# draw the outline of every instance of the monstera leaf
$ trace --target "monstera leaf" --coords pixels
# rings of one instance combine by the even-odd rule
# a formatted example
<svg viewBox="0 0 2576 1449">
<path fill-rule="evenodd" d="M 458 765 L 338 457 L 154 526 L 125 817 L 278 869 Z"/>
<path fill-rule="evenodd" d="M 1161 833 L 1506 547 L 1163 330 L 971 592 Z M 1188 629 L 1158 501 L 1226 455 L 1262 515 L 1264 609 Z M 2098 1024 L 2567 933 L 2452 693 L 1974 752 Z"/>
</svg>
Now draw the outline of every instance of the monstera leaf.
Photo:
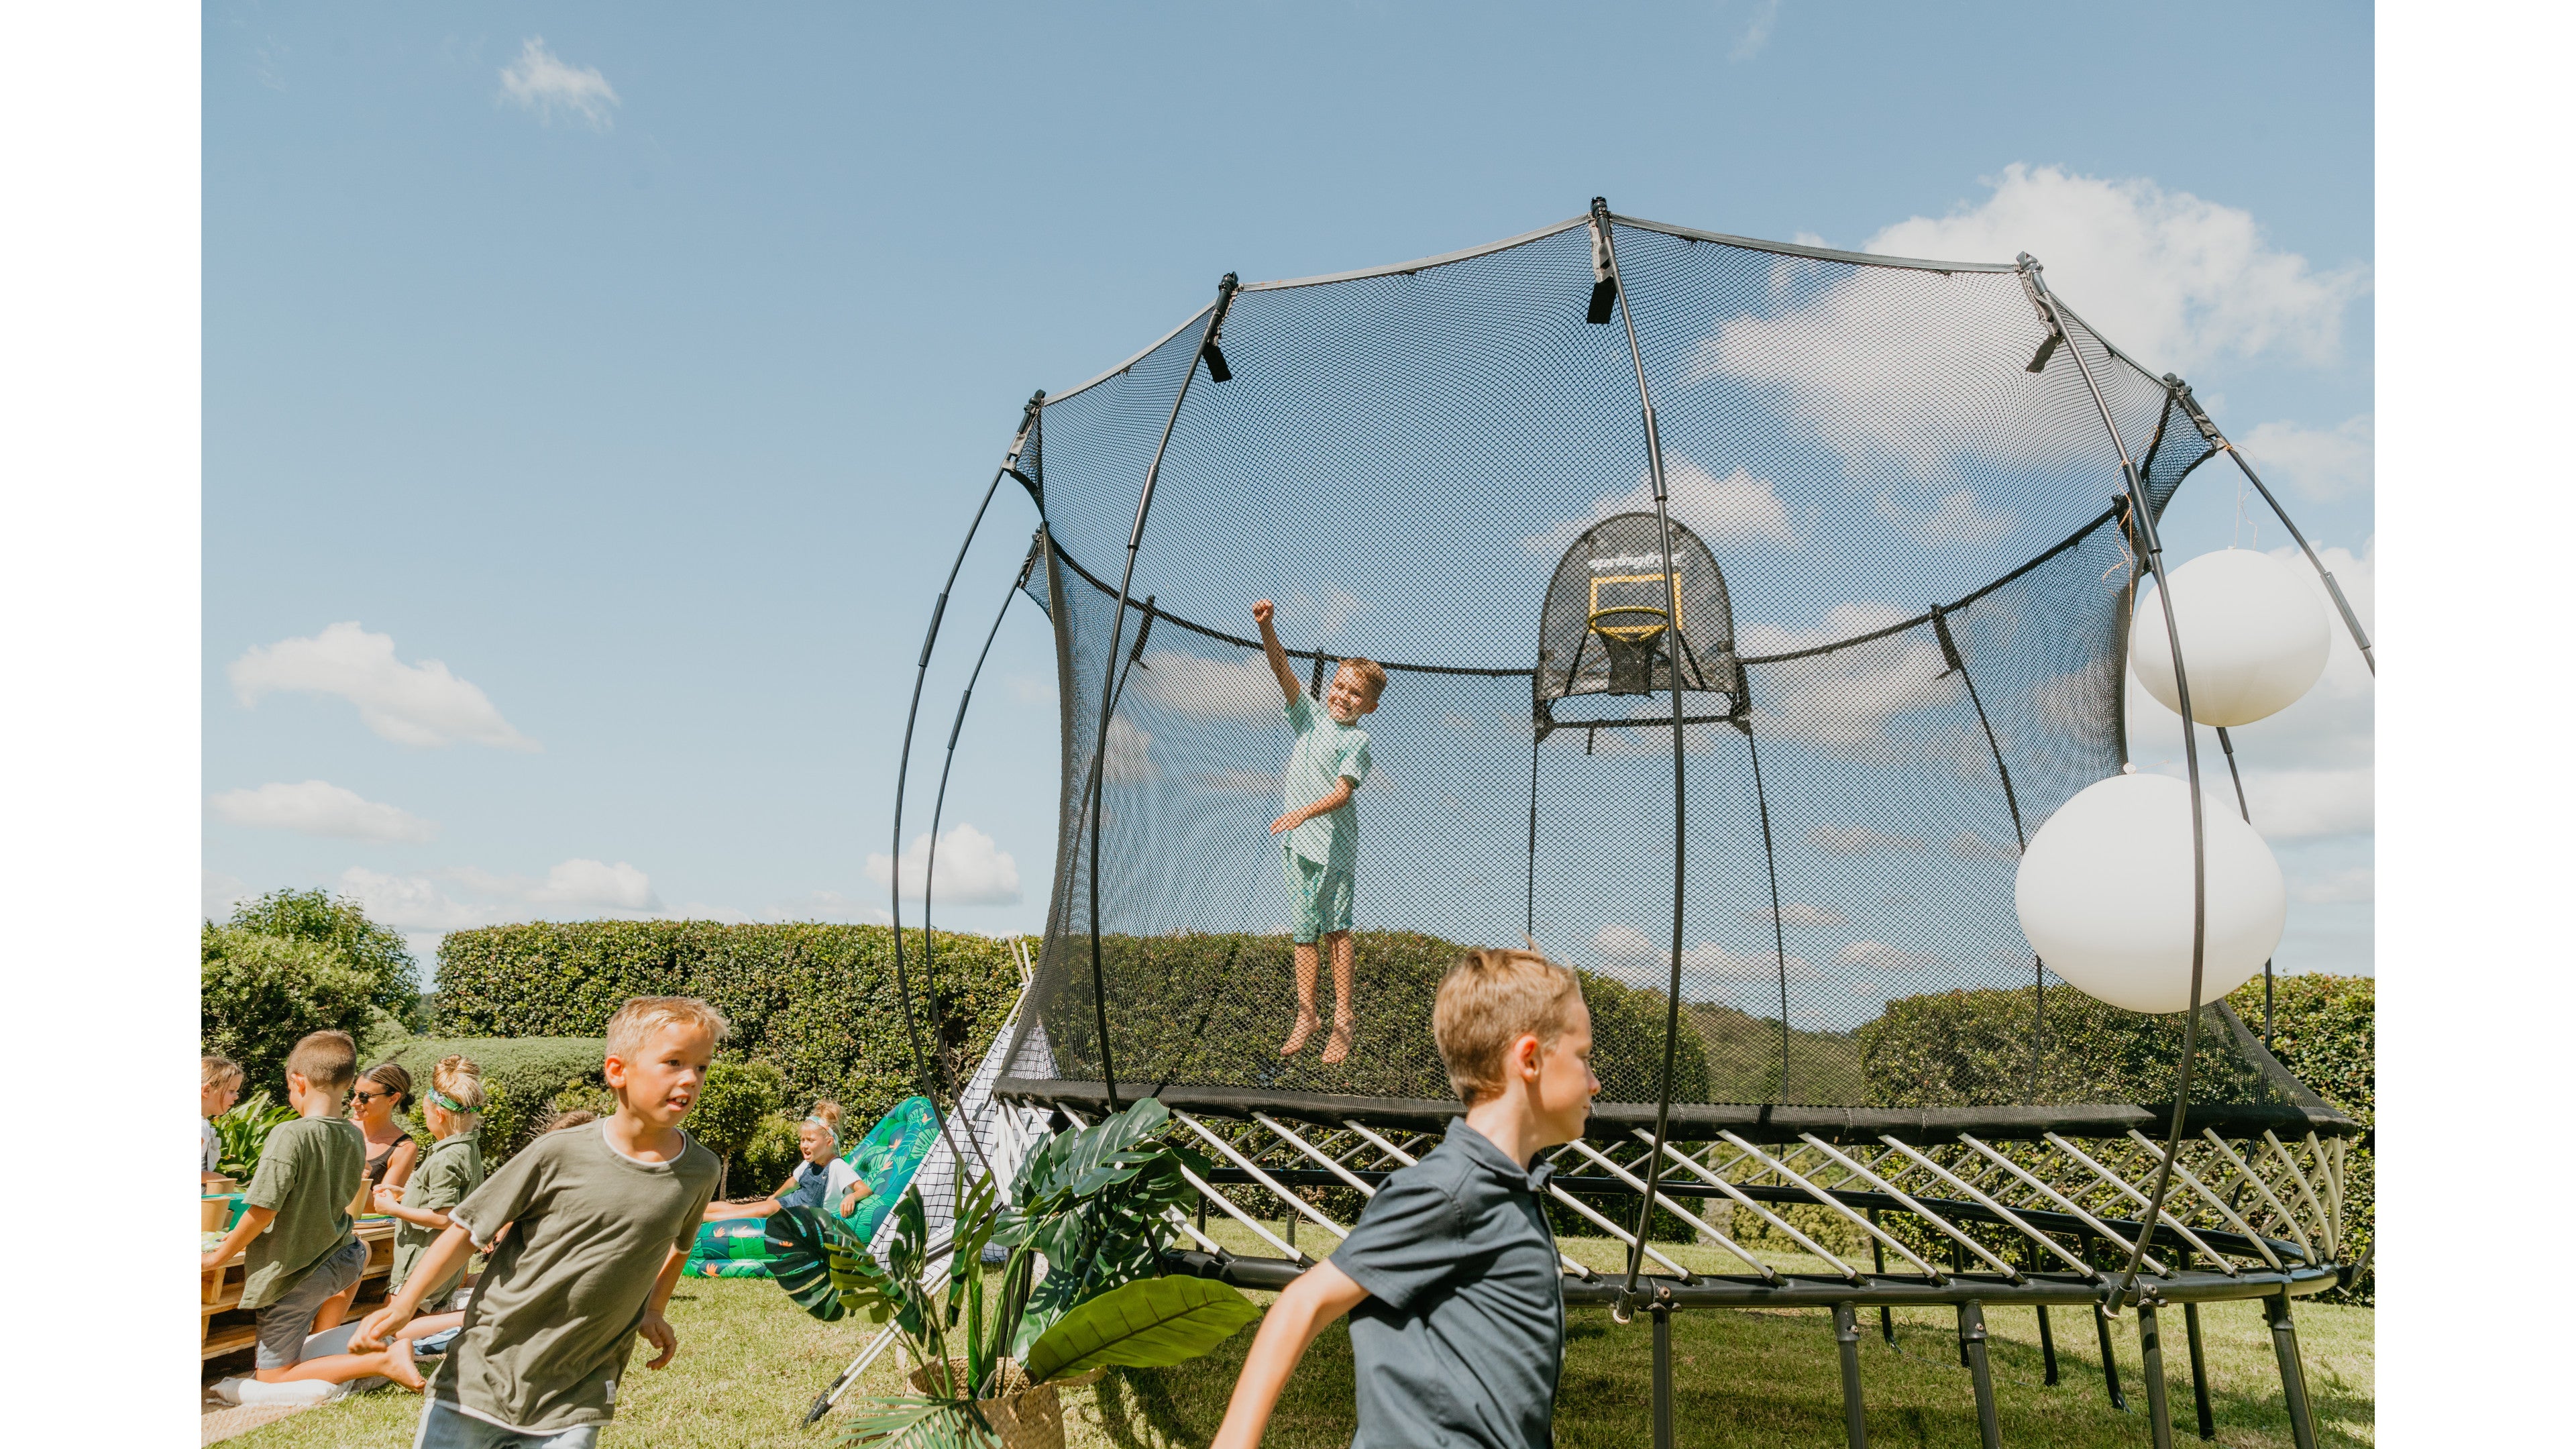
<svg viewBox="0 0 2576 1449">
<path fill-rule="evenodd" d="M 1042 1383 L 1102 1366 L 1157 1367 L 1173 1365 L 1201 1356 L 1262 1315 L 1262 1310 L 1228 1285 L 1193 1277 L 1164 1277 L 1131 1282 L 1070 1309 L 1030 1347 L 1025 1365 L 1032 1381 Z"/>
</svg>

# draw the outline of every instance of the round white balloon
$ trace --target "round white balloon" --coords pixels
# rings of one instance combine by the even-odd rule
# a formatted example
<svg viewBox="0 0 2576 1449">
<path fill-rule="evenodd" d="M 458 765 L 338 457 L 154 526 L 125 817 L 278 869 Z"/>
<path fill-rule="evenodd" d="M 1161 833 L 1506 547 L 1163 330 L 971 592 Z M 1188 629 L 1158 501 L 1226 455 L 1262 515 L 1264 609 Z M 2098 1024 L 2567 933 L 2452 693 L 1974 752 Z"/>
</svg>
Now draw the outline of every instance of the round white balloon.
<svg viewBox="0 0 2576 1449">
<path fill-rule="evenodd" d="M 2293 563 L 2251 550 L 2226 549 L 2196 557 L 2170 572 L 2172 598 L 2195 719 L 2203 725 L 2234 727 L 2265 719 L 2302 697 L 2322 675 L 2329 644 L 2328 620 L 2313 583 Z M 2140 591 L 2130 642 L 2131 667 L 2140 684 L 2169 710 L 2181 713 L 2163 607 L 2153 589 Z"/>
<path fill-rule="evenodd" d="M 2030 840 L 2017 871 L 2016 908 L 2023 930 L 2042 962 L 2065 981 L 2112 1006 L 2159 1015 L 2189 1008 L 2192 945 L 2193 867 L 2189 790 L 2183 781 L 2157 774 L 2125 774 L 2098 782 L 2069 799 Z M 2249 825 L 2212 803 L 2205 813 L 2207 903 L 2202 1002 L 2215 1001 L 2259 972 L 2278 944 L 2287 911 L 2283 877 L 2268 845 Z"/>
</svg>

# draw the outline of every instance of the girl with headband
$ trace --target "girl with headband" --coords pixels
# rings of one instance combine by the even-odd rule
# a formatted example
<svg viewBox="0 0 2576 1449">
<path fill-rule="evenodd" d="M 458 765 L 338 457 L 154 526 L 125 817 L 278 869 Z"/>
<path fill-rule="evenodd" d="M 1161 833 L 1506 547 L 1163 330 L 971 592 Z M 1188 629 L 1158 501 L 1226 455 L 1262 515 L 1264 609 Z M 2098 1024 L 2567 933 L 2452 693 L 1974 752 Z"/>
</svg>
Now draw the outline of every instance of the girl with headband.
<svg viewBox="0 0 2576 1449">
<path fill-rule="evenodd" d="M 399 1292 L 428 1247 L 451 1225 L 447 1213 L 482 1183 L 485 1173 L 478 1123 L 485 1101 L 479 1066 L 462 1056 L 451 1055 L 438 1062 L 422 1106 L 423 1118 L 437 1140 L 401 1187 L 382 1185 L 374 1190 L 374 1207 L 398 1219 L 389 1292 Z M 437 1284 L 421 1301 L 425 1307 L 443 1304 L 461 1279 L 466 1263 L 459 1259 L 448 1282 Z"/>
<path fill-rule="evenodd" d="M 818 1101 L 798 1129 L 803 1161 L 780 1188 L 767 1197 L 749 1203 L 713 1203 L 706 1209 L 703 1221 L 769 1216 L 789 1205 L 829 1210 L 847 1218 L 870 1189 L 841 1157 L 837 1128 L 843 1111 L 836 1101 Z"/>
</svg>

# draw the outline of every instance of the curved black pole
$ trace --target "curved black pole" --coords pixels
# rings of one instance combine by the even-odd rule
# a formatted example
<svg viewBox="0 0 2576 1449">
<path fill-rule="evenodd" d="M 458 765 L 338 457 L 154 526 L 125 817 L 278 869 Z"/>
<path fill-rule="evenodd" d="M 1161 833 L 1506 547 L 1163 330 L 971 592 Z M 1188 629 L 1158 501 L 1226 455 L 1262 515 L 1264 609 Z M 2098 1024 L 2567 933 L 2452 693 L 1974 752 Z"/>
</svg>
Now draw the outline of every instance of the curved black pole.
<svg viewBox="0 0 2576 1449">
<path fill-rule="evenodd" d="M 2198 404 L 2188 384 L 2169 372 L 2164 379 L 2205 437 L 2218 450 L 2227 453 L 2279 519 L 2323 581 L 2370 672 L 2375 676 L 2375 657 L 2372 644 L 2332 573 L 2326 569 L 2314 548 L 2242 454 L 2222 433 Z"/>
<path fill-rule="evenodd" d="M 961 697 L 948 740 L 935 798 L 925 862 L 922 920 L 925 991 L 934 1004 L 937 1000 L 934 964 L 935 936 L 932 925 L 933 889 L 935 881 L 935 864 L 945 797 L 959 741 L 975 687 L 1010 605 L 1025 585 L 1036 556 L 1034 550 L 1011 585 L 982 645 Z M 969 1119 L 964 1124 L 968 1140 L 988 1175 L 994 1170 Z M 952 1070 L 945 1072 L 951 1094 L 962 1101 L 962 1091 Z M 942 1039 L 938 1056 L 943 1066 L 947 1066 L 946 1043 Z"/>
<path fill-rule="evenodd" d="M 1777 1100 L 1785 1105 L 1789 1086 L 1791 1039 L 1785 959 L 1785 931 L 1777 877 L 1776 856 L 1765 790 L 1749 710 L 1740 725 L 1746 740 L 1765 852 L 1775 938 L 1775 964 L 1777 971 L 1782 1069 Z"/>
<path fill-rule="evenodd" d="M 1547 731 L 1534 717 L 1529 813 L 1527 871 L 1525 891 L 1525 939 L 1534 941 L 1535 923 L 1535 854 L 1537 845 L 1539 813 L 1537 797 L 1541 747 Z"/>
<path fill-rule="evenodd" d="M 2147 1243 L 2151 1240 L 2170 1186 L 2172 1169 L 2186 1123 L 2201 1007 L 2207 924 L 2207 875 L 2204 803 L 2187 679 L 2174 614 L 2171 589 L 2141 475 L 2130 458 L 2105 395 L 2080 347 L 2073 339 L 2042 278 L 2040 264 L 2026 252 L 2017 258 L 2025 288 L 2056 335 L 2063 337 L 2111 438 L 2131 504 L 2132 526 L 2146 562 L 2158 584 L 2183 726 L 2192 828 L 2194 897 L 2190 989 L 2170 1130 L 2140 1230 L 2121 1280 L 2108 1292 L 2104 1311 L 2116 1314 L 2140 1271 Z"/>
<path fill-rule="evenodd" d="M 1095 1013 L 1106 1099 L 1111 1113 L 1120 1111 L 1106 1008 L 1099 900 L 1099 862 L 1106 755 L 1110 747 L 1109 733 L 1120 684 L 1119 651 L 1138 553 L 1163 461 L 1181 410 L 1202 361 L 1210 355 L 1238 286 L 1237 275 L 1230 272 L 1219 281 L 1217 298 L 1209 308 L 1208 321 L 1178 389 L 1142 485 L 1127 547 L 1107 652 L 1100 718 L 1094 742 L 1090 780 L 1085 796 L 1090 827 L 1089 922 Z"/>
<path fill-rule="evenodd" d="M 933 1100 L 934 1114 L 954 1161 L 965 1162 L 948 1130 L 948 1111 L 936 1110 L 938 1082 L 930 1072 L 911 1005 L 900 911 L 901 891 L 902 817 L 910 754 L 927 673 L 951 590 L 1002 480 L 1013 473 L 1034 425 L 1045 394 L 1038 392 L 1025 404 L 1020 428 L 980 502 L 937 598 L 920 653 L 902 741 L 893 806 L 893 846 L 890 899 L 896 981 L 917 1083 Z"/>
<path fill-rule="evenodd" d="M 1660 1074 L 1658 1110 L 1640 1214 L 1630 1248 L 1621 1308 L 1630 1314 L 1643 1265 L 1643 1249 L 1652 1216 L 1667 1137 L 1676 1057 L 1684 934 L 1686 793 L 1685 788 L 1685 742 L 1681 640 L 1683 621 L 1673 554 L 1673 535 L 1667 509 L 1667 489 L 1656 416 L 1644 369 L 1631 298 L 1619 273 L 1610 213 L 1604 198 L 1595 197 L 1590 210 L 1598 257 L 1617 301 L 1637 382 L 1667 590 L 1668 673 L 1672 704 L 1673 791 L 1674 795 L 1672 925 L 1664 1051 Z"/>
</svg>

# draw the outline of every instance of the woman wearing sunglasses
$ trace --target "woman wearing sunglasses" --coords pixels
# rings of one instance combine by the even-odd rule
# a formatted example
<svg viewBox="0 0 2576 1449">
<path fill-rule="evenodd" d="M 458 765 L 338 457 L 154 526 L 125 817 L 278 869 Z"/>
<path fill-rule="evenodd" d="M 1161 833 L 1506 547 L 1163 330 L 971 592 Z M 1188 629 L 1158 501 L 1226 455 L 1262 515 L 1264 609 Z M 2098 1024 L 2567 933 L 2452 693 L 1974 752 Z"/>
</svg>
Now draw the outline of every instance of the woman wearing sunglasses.
<svg viewBox="0 0 2576 1449">
<path fill-rule="evenodd" d="M 351 1208 L 352 1216 L 373 1212 L 373 1195 L 378 1186 L 390 1187 L 399 1192 L 407 1183 L 421 1153 L 417 1142 L 409 1135 L 400 1115 L 412 1102 L 413 1082 L 405 1068 L 389 1061 L 372 1068 L 357 1078 L 349 1102 L 348 1117 L 360 1128 L 366 1143 L 365 1179 Z"/>
</svg>

